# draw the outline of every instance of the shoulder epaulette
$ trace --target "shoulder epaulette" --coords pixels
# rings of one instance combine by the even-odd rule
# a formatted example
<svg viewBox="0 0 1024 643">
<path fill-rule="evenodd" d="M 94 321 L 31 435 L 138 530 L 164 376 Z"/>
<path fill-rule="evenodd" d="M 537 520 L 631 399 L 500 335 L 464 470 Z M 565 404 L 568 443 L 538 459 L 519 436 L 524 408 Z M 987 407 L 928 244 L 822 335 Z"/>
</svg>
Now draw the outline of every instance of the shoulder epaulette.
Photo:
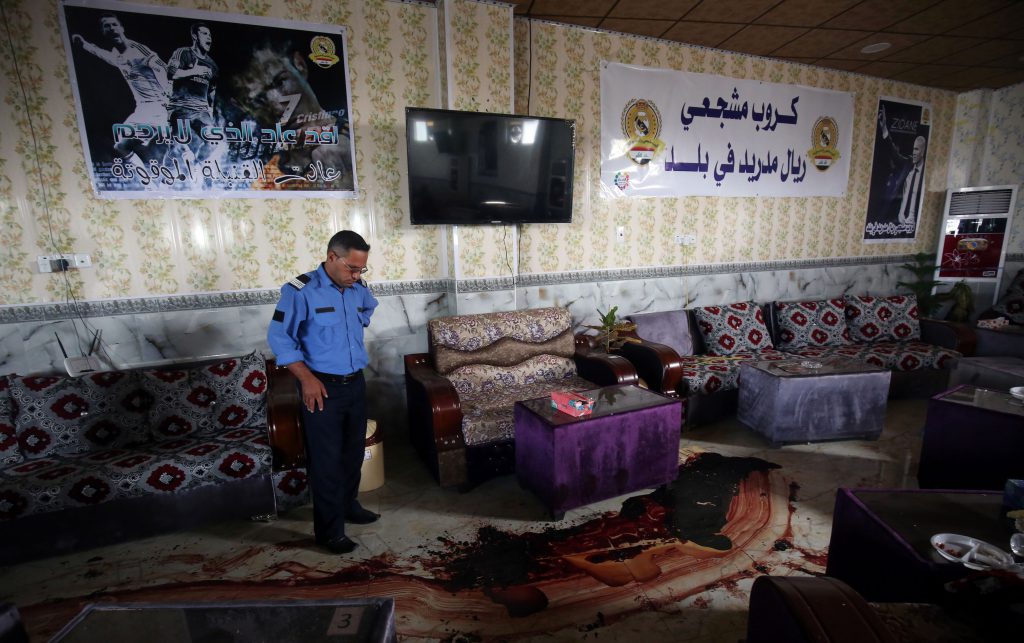
<svg viewBox="0 0 1024 643">
<path fill-rule="evenodd" d="M 292 286 L 298 290 L 301 290 L 312 278 L 307 274 L 301 274 L 289 281 L 288 284 Z"/>
</svg>

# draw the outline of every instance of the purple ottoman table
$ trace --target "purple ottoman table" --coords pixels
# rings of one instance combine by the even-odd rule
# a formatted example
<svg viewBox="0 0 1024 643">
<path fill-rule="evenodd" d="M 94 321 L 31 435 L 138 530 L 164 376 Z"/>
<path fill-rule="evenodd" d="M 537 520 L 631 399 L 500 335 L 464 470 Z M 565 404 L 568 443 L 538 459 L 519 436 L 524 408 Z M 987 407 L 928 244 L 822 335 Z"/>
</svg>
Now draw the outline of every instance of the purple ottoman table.
<svg viewBox="0 0 1024 643">
<path fill-rule="evenodd" d="M 962 385 L 935 396 L 930 400 L 923 436 L 918 476 L 919 485 L 923 488 L 953 489 L 1003 490 L 1007 479 L 1024 477 L 1024 405 L 1007 393 L 980 388 L 970 385 Z"/>
<path fill-rule="evenodd" d="M 835 358 L 816 359 L 798 358 L 786 361 L 743 362 L 740 366 L 740 385 L 737 418 L 746 425 L 766 437 L 774 444 L 845 439 L 877 439 L 883 430 L 891 372 L 853 359 Z"/>
<path fill-rule="evenodd" d="M 681 402 L 631 385 L 620 385 L 582 392 L 596 400 L 592 414 L 577 418 L 551 408 L 549 397 L 517 402 L 514 407 L 516 471 L 521 485 L 538 495 L 557 521 L 567 510 L 641 489 L 657 487 L 673 481 L 677 476 L 680 433 Z"/>
</svg>

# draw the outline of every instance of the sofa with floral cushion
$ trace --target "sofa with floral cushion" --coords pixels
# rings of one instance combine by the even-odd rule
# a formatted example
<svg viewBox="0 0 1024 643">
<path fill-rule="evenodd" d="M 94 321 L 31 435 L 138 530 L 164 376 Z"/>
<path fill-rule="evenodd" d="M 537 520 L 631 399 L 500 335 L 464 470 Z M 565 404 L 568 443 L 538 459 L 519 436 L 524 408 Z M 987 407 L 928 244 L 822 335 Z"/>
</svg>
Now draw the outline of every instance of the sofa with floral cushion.
<svg viewBox="0 0 1024 643">
<path fill-rule="evenodd" d="M 641 342 L 622 346 L 620 352 L 636 366 L 639 375 L 651 389 L 670 395 L 678 395 L 683 401 L 684 425 L 691 427 L 712 422 L 735 412 L 738 394 L 740 364 L 745 361 L 781 360 L 787 357 L 774 348 L 767 324 L 766 307 L 752 302 L 738 302 L 725 305 L 629 315 L 628 319 L 636 324 L 635 336 Z"/>
<path fill-rule="evenodd" d="M 974 337 L 970 329 L 958 324 L 919 317 L 916 296 L 908 293 L 883 297 L 853 296 L 823 300 L 795 302 L 774 302 L 773 307 L 773 334 L 775 345 L 780 351 L 809 358 L 845 357 L 891 370 L 890 395 L 898 397 L 912 396 L 927 397 L 946 389 L 950 371 L 958 358 L 974 351 Z"/>
<path fill-rule="evenodd" d="M 410 437 L 417 450 L 441 485 L 468 488 L 491 477 L 514 472 L 515 457 L 513 407 L 516 401 L 548 396 L 553 390 L 585 390 L 607 385 L 637 383 L 636 372 L 627 359 L 592 350 L 586 338 L 574 336 L 572 319 L 566 308 L 547 308 L 438 318 L 428 321 L 428 353 L 406 355 L 404 359 Z"/>
<path fill-rule="evenodd" d="M 792 359 L 796 356 L 811 358 L 839 355 L 892 369 L 892 395 L 928 395 L 943 389 L 954 360 L 962 354 L 957 349 L 972 350 L 970 332 L 962 326 L 934 320 L 918 320 L 916 301 L 911 294 L 883 298 L 849 297 L 822 300 L 760 304 L 746 302 L 627 316 L 637 325 L 635 333 L 641 343 L 624 345 L 621 353 L 633 362 L 639 374 L 653 389 L 680 396 L 684 401 L 684 425 L 695 426 L 713 421 L 735 412 L 738 391 L 740 364 L 746 361 Z"/>
<path fill-rule="evenodd" d="M 192 527 L 204 521 L 274 513 L 275 501 L 271 475 L 272 455 L 267 422 L 268 375 L 263 356 L 257 353 L 190 368 L 102 372 L 79 376 L 0 376 L 0 559 L 0 564 Z"/>
</svg>

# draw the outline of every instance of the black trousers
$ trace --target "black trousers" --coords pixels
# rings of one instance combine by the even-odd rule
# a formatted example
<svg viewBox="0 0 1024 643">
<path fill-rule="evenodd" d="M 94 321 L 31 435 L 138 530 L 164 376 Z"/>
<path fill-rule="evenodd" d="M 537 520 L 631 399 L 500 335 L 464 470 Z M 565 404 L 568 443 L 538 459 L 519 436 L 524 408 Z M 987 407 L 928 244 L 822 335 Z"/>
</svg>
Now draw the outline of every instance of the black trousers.
<svg viewBox="0 0 1024 643">
<path fill-rule="evenodd" d="M 302 415 L 306 462 L 314 508 L 314 531 L 317 540 L 322 542 L 339 538 L 345 535 L 345 514 L 360 507 L 357 496 L 364 453 L 367 417 L 365 380 L 361 372 L 346 382 L 341 376 L 317 374 L 327 391 L 323 410 L 308 411 L 303 404 Z"/>
</svg>

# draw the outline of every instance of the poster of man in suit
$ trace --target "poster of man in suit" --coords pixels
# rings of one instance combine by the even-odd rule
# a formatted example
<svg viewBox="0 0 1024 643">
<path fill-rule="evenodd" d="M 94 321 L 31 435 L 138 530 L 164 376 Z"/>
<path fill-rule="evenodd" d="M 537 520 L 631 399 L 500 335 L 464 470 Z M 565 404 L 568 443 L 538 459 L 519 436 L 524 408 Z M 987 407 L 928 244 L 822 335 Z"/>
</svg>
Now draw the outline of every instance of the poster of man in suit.
<svg viewBox="0 0 1024 643">
<path fill-rule="evenodd" d="M 879 102 L 875 124 L 874 151 L 867 212 L 863 238 L 864 242 L 910 242 L 914 240 L 925 194 L 925 169 L 930 129 L 930 107 L 924 104 L 881 98 Z"/>
</svg>

